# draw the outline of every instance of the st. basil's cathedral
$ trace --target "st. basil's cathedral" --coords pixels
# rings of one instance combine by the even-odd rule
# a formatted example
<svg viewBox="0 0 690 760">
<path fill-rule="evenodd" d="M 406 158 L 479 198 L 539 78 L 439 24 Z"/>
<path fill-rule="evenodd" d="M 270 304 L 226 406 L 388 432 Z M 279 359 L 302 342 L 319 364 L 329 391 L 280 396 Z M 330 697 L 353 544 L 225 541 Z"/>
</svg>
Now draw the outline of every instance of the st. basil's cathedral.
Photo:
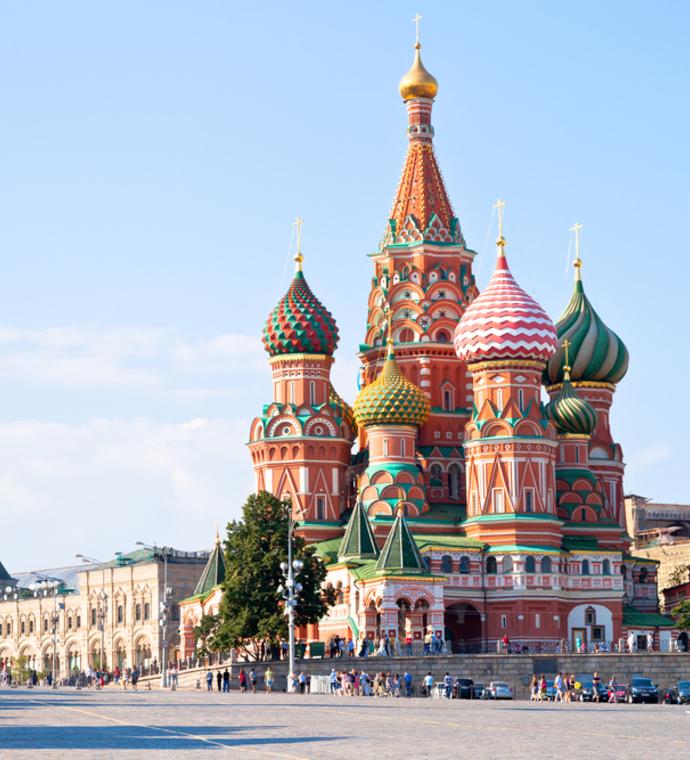
<svg viewBox="0 0 690 760">
<path fill-rule="evenodd" d="M 511 275 L 502 228 L 503 202 L 498 203 L 499 231 L 495 269 L 487 287 L 480 293 L 473 274 L 474 251 L 468 247 L 444 184 L 433 146 L 432 110 L 439 83 L 423 66 L 417 42 L 414 63 L 399 85 L 408 112 L 407 154 L 384 236 L 375 253 L 361 359 L 360 391 L 351 408 L 338 394 L 329 377 L 339 334 L 334 317 L 308 287 L 299 245 L 296 272 L 287 292 L 268 317 L 263 336 L 273 377 L 273 399 L 251 425 L 249 446 L 258 489 L 290 500 L 300 533 L 315 544 L 337 593 L 337 603 L 320 623 L 302 632 L 304 638 L 325 640 L 335 634 L 356 639 L 381 637 L 422 639 L 429 630 L 440 635 L 449 651 L 491 651 L 504 636 L 527 646 L 608 646 L 653 620 L 656 607 L 655 565 L 629 556 L 625 525 L 622 449 L 610 432 L 609 417 L 616 387 L 628 371 L 628 351 L 619 337 L 605 324 L 584 293 L 578 244 L 573 295 L 556 324 Z M 654 628 L 658 647 L 671 631 Z"/>
</svg>

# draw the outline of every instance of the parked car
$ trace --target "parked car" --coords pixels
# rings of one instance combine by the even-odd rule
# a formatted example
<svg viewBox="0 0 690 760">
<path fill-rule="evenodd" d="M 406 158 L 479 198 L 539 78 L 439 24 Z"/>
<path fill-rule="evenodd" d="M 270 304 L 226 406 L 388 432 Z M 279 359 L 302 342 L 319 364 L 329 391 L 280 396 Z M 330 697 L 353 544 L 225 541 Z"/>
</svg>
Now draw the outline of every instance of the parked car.
<svg viewBox="0 0 690 760">
<path fill-rule="evenodd" d="M 633 677 L 626 688 L 625 700 L 630 704 L 638 702 L 659 703 L 659 689 L 650 678 L 643 677 Z"/>
<path fill-rule="evenodd" d="M 577 698 L 582 702 L 590 702 L 594 700 L 595 694 L 593 676 L 590 674 L 584 674 L 577 677 L 576 681 L 578 681 L 581 685 Z M 608 699 L 608 690 L 604 684 L 600 681 L 597 689 L 600 702 L 606 702 Z"/>
<path fill-rule="evenodd" d="M 473 699 L 481 699 L 486 698 L 485 695 L 486 689 L 485 684 L 481 683 L 474 683 L 472 688 L 473 692 Z"/>
<path fill-rule="evenodd" d="M 458 677 L 455 682 L 455 698 L 460 699 L 471 699 L 475 697 L 474 692 L 474 684 L 473 679 Z"/>
<path fill-rule="evenodd" d="M 666 704 L 690 704 L 690 681 L 679 681 L 678 683 L 671 686 L 663 692 L 662 701 Z"/>
<path fill-rule="evenodd" d="M 505 682 L 494 681 L 489 683 L 489 685 L 485 691 L 485 696 L 488 691 L 488 698 L 497 700 L 500 699 L 506 699 L 513 700 L 513 692 L 511 687 Z"/>
<path fill-rule="evenodd" d="M 614 686 L 616 702 L 622 702 L 626 700 L 627 694 L 627 686 L 623 684 L 617 683 Z M 606 701 L 608 701 L 610 697 L 611 693 L 611 689 L 607 685 L 606 690 Z"/>
</svg>

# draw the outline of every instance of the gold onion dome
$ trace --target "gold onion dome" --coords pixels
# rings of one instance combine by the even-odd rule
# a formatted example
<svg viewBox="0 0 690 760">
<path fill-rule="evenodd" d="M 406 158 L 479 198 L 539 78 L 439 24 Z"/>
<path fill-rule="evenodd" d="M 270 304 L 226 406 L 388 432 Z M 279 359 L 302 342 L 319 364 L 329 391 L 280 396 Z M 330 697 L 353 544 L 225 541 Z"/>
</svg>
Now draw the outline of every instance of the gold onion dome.
<svg viewBox="0 0 690 760">
<path fill-rule="evenodd" d="M 430 414 L 430 404 L 428 398 L 417 385 L 405 378 L 398 366 L 394 356 L 393 343 L 389 341 L 387 357 L 383 369 L 375 380 L 360 391 L 354 403 L 354 413 L 358 424 L 363 427 L 381 424 L 402 424 L 422 426 Z"/>
<path fill-rule="evenodd" d="M 415 98 L 425 98 L 434 99 L 438 91 L 438 83 L 435 77 L 428 72 L 422 63 L 420 53 L 420 49 L 421 45 L 418 41 L 415 46 L 415 58 L 412 66 L 400 81 L 399 90 L 404 101 Z"/>
<path fill-rule="evenodd" d="M 581 435 L 591 436 L 596 427 L 597 417 L 594 408 L 585 400 L 579 397 L 571 383 L 569 365 L 564 365 L 563 370 L 563 382 L 559 392 L 546 406 L 546 416 L 553 421 L 560 434 Z"/>
</svg>

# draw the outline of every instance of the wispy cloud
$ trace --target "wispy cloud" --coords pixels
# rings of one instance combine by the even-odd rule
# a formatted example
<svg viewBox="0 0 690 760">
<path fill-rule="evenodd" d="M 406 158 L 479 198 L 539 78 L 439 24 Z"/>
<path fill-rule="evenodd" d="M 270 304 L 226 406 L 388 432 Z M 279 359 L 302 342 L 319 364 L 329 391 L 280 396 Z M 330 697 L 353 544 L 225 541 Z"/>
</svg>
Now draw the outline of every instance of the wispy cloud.
<svg viewBox="0 0 690 760">
<path fill-rule="evenodd" d="M 146 388 L 175 388 L 178 383 L 186 392 L 194 392 L 189 383 L 200 386 L 200 392 L 207 392 L 214 386 L 210 379 L 266 370 L 265 353 L 256 337 L 239 334 L 224 334 L 194 341 L 184 338 L 172 330 L 149 328 L 60 327 L 33 330 L 0 326 L 0 378 L 6 381 L 77 388 L 95 387 Z"/>
<path fill-rule="evenodd" d="M 157 541 L 191 549 L 209 547 L 215 523 L 222 524 L 239 514 L 240 506 L 254 485 L 244 445 L 249 419 L 223 420 L 196 417 L 174 425 L 144 418 L 130 419 L 95 419 L 76 425 L 29 421 L 0 424 L 0 511 L 3 516 L 3 536 L 21 537 L 20 541 L 3 541 L 3 564 L 16 571 L 40 564 L 65 563 L 77 552 L 110 557 L 115 549 L 130 550 L 136 540 Z"/>
<path fill-rule="evenodd" d="M 667 460 L 671 458 L 673 454 L 671 447 L 665 443 L 658 443 L 651 446 L 637 450 L 630 458 L 630 465 L 636 467 L 642 468 L 651 466 Z"/>
</svg>

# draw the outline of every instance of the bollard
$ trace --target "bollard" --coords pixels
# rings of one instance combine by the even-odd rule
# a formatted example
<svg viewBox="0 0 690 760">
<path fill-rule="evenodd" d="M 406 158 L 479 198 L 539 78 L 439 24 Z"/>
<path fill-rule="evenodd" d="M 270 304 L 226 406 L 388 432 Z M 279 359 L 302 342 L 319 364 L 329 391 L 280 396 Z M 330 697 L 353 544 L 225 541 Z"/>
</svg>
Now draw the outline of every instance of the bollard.
<svg viewBox="0 0 690 760">
<path fill-rule="evenodd" d="M 201 688 L 201 680 L 197 678 L 195 688 L 198 690 L 202 689 Z"/>
</svg>

